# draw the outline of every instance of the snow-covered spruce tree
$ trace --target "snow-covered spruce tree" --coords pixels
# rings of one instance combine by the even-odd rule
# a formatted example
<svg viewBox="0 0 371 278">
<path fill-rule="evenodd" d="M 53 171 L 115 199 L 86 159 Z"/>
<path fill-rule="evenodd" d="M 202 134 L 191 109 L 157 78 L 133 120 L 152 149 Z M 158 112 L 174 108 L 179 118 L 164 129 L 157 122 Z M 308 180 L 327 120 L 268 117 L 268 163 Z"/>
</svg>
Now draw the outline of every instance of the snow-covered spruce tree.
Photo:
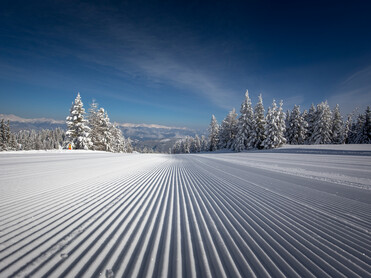
<svg viewBox="0 0 371 278">
<path fill-rule="evenodd" d="M 15 135 L 10 131 L 10 124 L 9 119 L 6 123 L 2 118 L 0 125 L 0 151 L 13 150 L 17 150 L 18 148 L 18 146 Z"/>
<path fill-rule="evenodd" d="M 371 113 L 370 106 L 368 106 L 365 112 L 365 124 L 364 129 L 365 135 L 367 138 L 366 142 L 367 144 L 371 144 Z"/>
<path fill-rule="evenodd" d="M 248 149 L 254 148 L 256 143 L 257 138 L 256 131 L 254 114 L 250 98 L 247 90 L 245 94 L 245 99 L 241 105 L 240 114 L 238 121 L 238 129 L 233 148 L 234 150 L 239 152 Z"/>
<path fill-rule="evenodd" d="M 285 127 L 286 127 L 285 130 L 284 137 L 285 137 L 288 144 L 290 144 L 288 137 L 289 139 L 289 124 L 291 116 L 291 112 L 288 108 L 286 112 Z"/>
<path fill-rule="evenodd" d="M 277 133 L 278 139 L 278 147 L 286 143 L 287 140 L 286 139 L 284 135 L 286 131 L 286 115 L 283 111 L 283 100 L 281 100 L 277 111 L 278 115 L 278 135 Z"/>
<path fill-rule="evenodd" d="M 314 128 L 316 116 L 316 109 L 313 103 L 312 103 L 310 108 L 305 118 L 304 118 L 308 125 L 307 129 L 306 142 L 308 144 L 313 144 L 312 139 L 312 135 L 314 131 Z"/>
<path fill-rule="evenodd" d="M 352 131 L 353 134 L 352 139 L 352 143 L 355 144 L 362 144 L 364 138 L 363 133 L 365 122 L 366 120 L 364 115 L 363 114 L 359 114 L 354 124 L 353 122 Z"/>
<path fill-rule="evenodd" d="M 183 153 L 190 153 L 191 151 L 191 144 L 192 140 L 191 137 L 187 136 L 186 136 L 185 140 L 183 142 Z"/>
<path fill-rule="evenodd" d="M 227 144 L 228 136 L 227 138 L 228 130 L 228 121 L 227 123 L 228 113 L 227 115 L 221 123 L 219 127 L 219 132 L 218 145 L 218 149 L 225 149 Z"/>
<path fill-rule="evenodd" d="M 265 133 L 265 138 L 261 144 L 261 148 L 267 149 L 274 148 L 275 144 L 275 138 L 274 133 L 276 129 L 276 124 L 275 113 L 276 105 L 275 101 L 273 106 L 272 104 L 272 108 L 268 106 L 267 116 L 266 114 Z"/>
<path fill-rule="evenodd" d="M 310 140 L 312 144 L 330 144 L 332 141 L 332 113 L 329 106 L 326 101 L 321 103 L 317 105 L 315 116 L 312 136 Z"/>
<path fill-rule="evenodd" d="M 9 119 L 6 123 L 3 118 L 2 122 L 1 120 L 0 128 L 1 132 L 0 132 L 2 137 L 1 140 L 1 146 L 2 150 L 13 150 L 11 146 L 12 134 L 10 130 L 10 124 Z"/>
<path fill-rule="evenodd" d="M 204 152 L 208 151 L 208 141 L 204 135 L 202 135 L 201 138 L 201 152 Z"/>
<path fill-rule="evenodd" d="M 303 117 L 303 116 L 300 112 L 300 106 L 295 105 L 293 109 L 288 118 L 287 124 L 287 128 L 286 132 L 287 136 L 287 143 L 295 145 L 299 145 L 304 144 L 306 138 L 307 130 L 307 124 Z"/>
<path fill-rule="evenodd" d="M 4 132 L 4 119 L 2 119 L 0 125 L 0 151 L 2 151 L 6 149 L 4 138 L 3 136 Z"/>
<path fill-rule="evenodd" d="M 194 140 L 193 139 L 193 144 L 191 148 L 193 151 L 194 152 L 199 153 L 197 152 L 201 152 L 201 141 L 198 135 L 196 133 Z"/>
<path fill-rule="evenodd" d="M 131 137 L 125 139 L 125 149 L 127 153 L 132 153 L 133 151 L 132 140 L 129 138 Z"/>
<path fill-rule="evenodd" d="M 180 147 L 181 143 L 181 140 L 177 140 L 171 149 L 171 153 L 175 154 L 179 154 L 181 150 L 181 145 Z"/>
<path fill-rule="evenodd" d="M 126 145 L 124 136 L 123 136 L 121 131 L 115 124 L 111 124 L 110 127 L 110 133 L 112 136 L 111 147 L 111 151 L 114 152 L 118 153 L 127 152 L 126 149 Z"/>
<path fill-rule="evenodd" d="M 87 124 L 87 120 L 84 119 L 85 109 L 84 110 L 83 105 L 79 92 L 77 96 L 71 107 L 70 111 L 70 115 L 66 119 L 67 128 L 66 137 L 67 145 L 71 144 L 73 149 L 87 149 L 91 148 L 92 144 L 89 135 L 90 129 Z"/>
<path fill-rule="evenodd" d="M 99 111 L 102 110 L 103 110 L 104 116 L 102 123 L 101 129 L 103 137 L 104 150 L 110 152 L 114 152 L 113 145 L 114 137 L 112 133 L 111 134 L 112 129 L 112 125 L 106 111 L 105 113 L 103 108 L 100 108 Z"/>
<path fill-rule="evenodd" d="M 8 145 L 8 150 L 15 151 L 19 150 L 18 141 L 17 143 L 16 137 L 14 133 L 10 133 L 10 139 Z"/>
<path fill-rule="evenodd" d="M 101 113 L 98 117 L 98 104 L 94 99 L 93 102 L 90 104 L 89 113 L 88 119 L 89 123 L 90 131 L 89 135 L 92 143 L 92 149 L 94 150 L 98 150 L 103 149 L 101 142 L 101 137 L 102 137 L 100 129 L 100 126 L 103 119 L 102 118 L 103 115 Z"/>
<path fill-rule="evenodd" d="M 268 149 L 276 148 L 286 143 L 286 139 L 284 138 L 285 126 L 285 114 L 282 110 L 282 106 L 283 104 L 281 100 L 280 105 L 277 109 L 277 106 L 275 100 L 272 101 L 272 107 L 268 109 L 267 118 L 266 116 L 265 135 L 266 137 L 262 143 L 263 148 Z"/>
<path fill-rule="evenodd" d="M 255 144 L 255 148 L 259 149 L 263 149 L 262 142 L 264 141 L 265 137 L 265 124 L 266 126 L 265 111 L 263 104 L 262 97 L 262 96 L 260 93 L 258 102 L 254 108 L 255 124 L 256 140 Z"/>
<path fill-rule="evenodd" d="M 347 117 L 347 119 L 344 125 L 343 136 L 343 143 L 348 144 L 352 143 L 350 141 L 351 134 L 350 136 L 351 131 L 352 121 L 352 114 L 349 114 Z"/>
<path fill-rule="evenodd" d="M 12 149 L 21 150 L 39 150 L 60 149 L 64 145 L 65 139 L 65 133 L 62 129 L 58 128 L 54 130 L 48 130 L 44 129 L 39 131 L 31 130 L 32 131 L 27 130 L 23 130 L 19 131 L 15 134 L 13 134 L 11 139 Z"/>
<path fill-rule="evenodd" d="M 212 115 L 211 122 L 208 129 L 209 133 L 209 143 L 208 150 L 211 151 L 215 151 L 218 149 L 219 135 L 219 126 L 216 119 L 214 115 Z"/>
<path fill-rule="evenodd" d="M 238 129 L 237 115 L 234 108 L 233 108 L 222 122 L 219 132 L 219 149 L 223 149 L 227 148 L 228 149 L 232 148 Z"/>
<path fill-rule="evenodd" d="M 333 111 L 332 131 L 332 143 L 335 144 L 340 144 L 344 143 L 344 125 L 338 104 L 337 104 Z"/>
<path fill-rule="evenodd" d="M 357 121 L 354 128 L 355 137 L 352 143 L 361 144 L 370 144 L 371 142 L 371 125 L 370 127 L 371 121 L 371 114 L 370 107 L 367 107 L 365 114 L 360 114 L 357 119 Z"/>
</svg>

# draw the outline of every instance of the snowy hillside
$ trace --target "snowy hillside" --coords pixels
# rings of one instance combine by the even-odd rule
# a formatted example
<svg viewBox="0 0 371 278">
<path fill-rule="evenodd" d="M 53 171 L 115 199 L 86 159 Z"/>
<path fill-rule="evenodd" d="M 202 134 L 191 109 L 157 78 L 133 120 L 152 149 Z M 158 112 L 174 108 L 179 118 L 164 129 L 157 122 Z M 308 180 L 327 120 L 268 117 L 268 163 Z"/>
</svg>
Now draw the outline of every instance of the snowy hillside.
<svg viewBox="0 0 371 278">
<path fill-rule="evenodd" d="M 88 151 L 20 152 L 0 152 L 0 277 L 7 277 L 31 275 L 37 277 L 144 277 L 269 277 L 371 277 L 371 145 L 312 146 L 287 146 L 276 150 L 235 153 L 213 153 L 184 155 L 118 154 Z"/>
</svg>

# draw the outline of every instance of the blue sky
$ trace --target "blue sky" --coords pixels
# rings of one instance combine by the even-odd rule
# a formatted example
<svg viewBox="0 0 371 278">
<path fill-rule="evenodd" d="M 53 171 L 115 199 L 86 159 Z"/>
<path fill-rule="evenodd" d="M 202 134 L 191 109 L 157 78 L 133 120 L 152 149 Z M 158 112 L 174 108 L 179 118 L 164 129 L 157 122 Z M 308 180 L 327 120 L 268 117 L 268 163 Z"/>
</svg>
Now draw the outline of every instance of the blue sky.
<svg viewBox="0 0 371 278">
<path fill-rule="evenodd" d="M 239 110 L 246 88 L 250 93 L 254 105 L 258 96 L 262 92 L 266 110 L 274 99 L 283 99 L 287 110 L 297 103 L 307 109 L 310 104 L 328 100 L 332 107 L 338 102 L 344 114 L 359 106 L 362 111 L 371 102 L 371 4 L 367 1 L 240 1 L 11 1 L 2 1 L 0 12 L 0 113 L 17 115 L 25 118 L 46 117 L 63 120 L 68 114 L 71 103 L 79 90 L 86 108 L 93 99 L 107 110 L 111 119 L 120 122 L 146 123 L 203 128 L 209 124 L 211 114 L 215 114 L 220 122 L 233 107 Z"/>
</svg>

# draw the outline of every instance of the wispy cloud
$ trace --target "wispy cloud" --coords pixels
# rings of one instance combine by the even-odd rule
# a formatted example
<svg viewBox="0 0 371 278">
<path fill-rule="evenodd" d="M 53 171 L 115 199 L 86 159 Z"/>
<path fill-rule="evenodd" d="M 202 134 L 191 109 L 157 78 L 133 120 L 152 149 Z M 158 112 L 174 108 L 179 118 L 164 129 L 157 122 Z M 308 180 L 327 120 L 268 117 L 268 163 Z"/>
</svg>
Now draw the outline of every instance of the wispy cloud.
<svg viewBox="0 0 371 278">
<path fill-rule="evenodd" d="M 344 114 L 345 113 L 351 113 L 354 109 L 358 109 L 361 113 L 367 106 L 371 105 L 371 65 L 351 75 L 338 86 L 337 92 L 332 95 L 328 100 L 330 105 L 335 106 L 333 105 L 339 104 Z"/>
<path fill-rule="evenodd" d="M 135 78 L 139 77 L 150 83 L 160 83 L 172 86 L 176 88 L 184 88 L 190 93 L 203 98 L 222 108 L 231 108 L 237 97 L 241 98 L 241 92 L 236 92 L 224 86 L 220 76 L 211 65 L 205 64 L 212 45 L 197 48 L 191 33 L 184 41 L 177 33 L 176 26 L 166 32 L 164 39 L 158 35 L 162 30 L 152 31 L 151 26 L 140 26 L 114 13 L 109 18 L 100 11 L 90 6 L 88 13 L 84 15 L 87 22 L 94 21 L 103 23 L 97 25 L 101 29 L 95 30 L 95 34 L 86 34 L 74 33 L 69 29 L 65 31 L 79 47 L 81 51 L 72 50 L 65 46 L 54 45 L 55 51 L 67 55 L 73 55 L 79 59 L 94 65 L 113 68 L 113 74 L 127 78 Z"/>
</svg>

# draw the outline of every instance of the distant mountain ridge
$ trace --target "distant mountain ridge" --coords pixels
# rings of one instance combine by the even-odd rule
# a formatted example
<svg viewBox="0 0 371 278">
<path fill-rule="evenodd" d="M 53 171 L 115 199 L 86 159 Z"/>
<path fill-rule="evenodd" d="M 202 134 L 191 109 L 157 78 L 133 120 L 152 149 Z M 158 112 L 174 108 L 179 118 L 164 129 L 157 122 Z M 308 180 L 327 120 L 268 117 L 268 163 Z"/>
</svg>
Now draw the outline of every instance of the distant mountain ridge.
<svg viewBox="0 0 371 278">
<path fill-rule="evenodd" d="M 198 132 L 195 130 L 184 127 L 173 127 L 155 124 L 145 124 L 123 123 L 114 123 L 120 127 L 125 137 L 129 137 L 135 141 L 148 142 L 148 146 L 154 146 L 160 142 L 162 143 L 177 140 L 189 136 L 193 136 Z M 34 130 L 61 128 L 66 130 L 66 124 L 64 120 L 58 120 L 47 118 L 36 118 L 30 119 L 24 118 L 11 114 L 0 114 L 0 119 L 9 120 L 11 124 L 11 129 L 14 131 L 36 129 Z M 201 136 L 203 132 L 198 131 Z"/>
<path fill-rule="evenodd" d="M 17 116 L 13 114 L 0 114 L 0 119 L 3 119 L 7 121 L 9 120 L 10 122 L 29 123 L 41 123 L 60 124 L 65 124 L 65 121 L 61 120 L 57 120 L 46 118 L 38 118 L 28 119 Z"/>
</svg>

